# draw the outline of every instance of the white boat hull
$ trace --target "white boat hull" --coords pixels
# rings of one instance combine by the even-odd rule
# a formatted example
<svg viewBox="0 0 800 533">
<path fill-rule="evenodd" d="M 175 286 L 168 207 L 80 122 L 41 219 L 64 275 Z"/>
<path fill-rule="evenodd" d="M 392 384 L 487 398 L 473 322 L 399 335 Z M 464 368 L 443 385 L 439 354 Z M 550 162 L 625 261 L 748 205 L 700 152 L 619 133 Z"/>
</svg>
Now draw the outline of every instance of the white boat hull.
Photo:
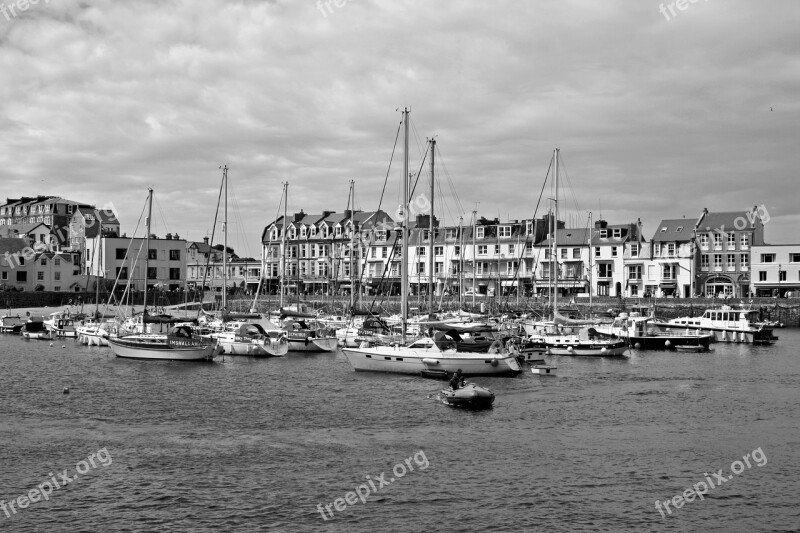
<svg viewBox="0 0 800 533">
<path fill-rule="evenodd" d="M 288 351 L 297 352 L 335 352 L 338 347 L 338 341 L 336 337 L 313 337 L 295 338 L 289 337 L 289 346 Z"/>
<path fill-rule="evenodd" d="M 284 356 L 289 350 L 289 344 L 285 337 L 278 339 L 244 341 L 226 340 L 222 338 L 218 339 L 220 346 L 225 354 L 236 355 L 243 355 L 261 357 Z"/>
<path fill-rule="evenodd" d="M 437 370 L 451 372 L 461 369 L 463 375 L 473 376 L 478 375 L 496 375 L 521 373 L 521 369 L 515 357 L 510 354 L 482 354 L 458 352 L 449 352 L 434 353 L 424 350 L 413 350 L 404 347 L 380 346 L 372 348 L 343 348 L 342 350 L 352 367 L 356 371 L 381 372 L 407 374 L 419 374 L 423 371 Z"/>
<path fill-rule="evenodd" d="M 178 342 L 167 341 L 166 336 L 160 335 L 134 335 L 128 337 L 108 338 L 108 344 L 117 357 L 123 358 L 149 360 L 198 361 L 208 361 L 212 360 L 217 350 L 217 345 L 209 343 L 200 343 L 192 338 L 185 341 L 186 345 L 182 345 Z"/>
</svg>

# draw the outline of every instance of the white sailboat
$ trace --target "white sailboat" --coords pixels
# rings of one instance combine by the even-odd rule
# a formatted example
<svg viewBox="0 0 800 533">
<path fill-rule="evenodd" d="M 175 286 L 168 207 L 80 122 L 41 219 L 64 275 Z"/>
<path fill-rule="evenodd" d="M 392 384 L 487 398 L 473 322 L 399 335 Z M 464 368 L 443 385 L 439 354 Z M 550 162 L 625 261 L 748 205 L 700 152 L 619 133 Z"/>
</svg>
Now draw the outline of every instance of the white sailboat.
<svg viewBox="0 0 800 533">
<path fill-rule="evenodd" d="M 551 279 L 555 279 L 553 294 L 553 321 L 552 326 L 547 328 L 538 339 L 543 345 L 546 353 L 552 355 L 583 356 L 624 356 L 628 347 L 625 341 L 618 338 L 602 334 L 587 324 L 564 317 L 558 313 L 558 277 L 559 271 L 557 249 L 558 192 L 559 178 L 559 149 L 554 149 L 554 166 L 556 199 L 554 200 L 555 208 L 555 216 L 551 218 L 551 234 L 550 241 L 553 266 L 550 273 Z M 577 333 L 561 333 L 560 328 L 565 325 L 577 326 L 584 325 Z"/>
<path fill-rule="evenodd" d="M 493 354 L 466 352 L 459 352 L 454 349 L 441 350 L 432 338 L 421 338 L 407 346 L 403 345 L 349 348 L 345 346 L 342 350 L 352 368 L 357 371 L 383 372 L 409 374 L 419 374 L 425 371 L 454 372 L 460 368 L 463 375 L 503 375 L 520 373 L 521 369 L 514 355 L 507 352 Z M 408 323 L 408 231 L 409 227 L 408 146 L 409 135 L 408 110 L 404 109 L 403 113 L 404 133 L 403 195 L 401 283 L 401 333 L 404 341 Z"/>
<path fill-rule="evenodd" d="M 143 332 L 115 337 L 111 335 L 108 339 L 108 345 L 117 357 L 135 359 L 159 360 L 194 361 L 211 361 L 215 355 L 217 350 L 217 342 L 195 336 L 189 326 L 180 326 L 172 328 L 168 334 L 144 333 L 147 320 L 147 279 L 145 274 L 144 292 L 144 310 L 141 316 Z M 149 251 L 149 241 L 151 230 L 152 196 L 153 192 L 152 188 L 148 188 L 148 201 L 147 236 L 145 240 L 145 246 Z M 146 253 L 146 259 L 145 273 L 148 271 L 149 253 Z"/>
</svg>

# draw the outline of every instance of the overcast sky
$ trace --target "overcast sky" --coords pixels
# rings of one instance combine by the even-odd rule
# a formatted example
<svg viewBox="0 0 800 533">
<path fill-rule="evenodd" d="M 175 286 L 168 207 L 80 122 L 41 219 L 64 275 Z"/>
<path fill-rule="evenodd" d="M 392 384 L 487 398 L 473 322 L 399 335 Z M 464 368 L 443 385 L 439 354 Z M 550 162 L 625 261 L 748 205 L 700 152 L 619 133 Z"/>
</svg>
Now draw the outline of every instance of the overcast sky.
<svg viewBox="0 0 800 533">
<path fill-rule="evenodd" d="M 211 231 L 223 164 L 230 166 L 230 244 L 243 254 L 257 256 L 262 228 L 276 216 L 283 181 L 289 181 L 289 212 L 345 209 L 350 178 L 356 181 L 356 208 L 371 210 L 377 208 L 403 107 L 411 108 L 412 168 L 418 167 L 427 137 L 436 136 L 442 166 L 438 169 L 446 223 L 478 204 L 479 215 L 504 220 L 531 217 L 554 148 L 559 147 L 569 176 L 571 217 L 583 224 L 589 210 L 614 224 L 642 219 L 646 236 L 651 236 L 661 218 L 696 218 L 703 209 L 730 211 L 764 204 L 771 218 L 765 229 L 768 242 L 800 242 L 797 176 L 800 168 L 800 1 L 701 0 L 679 8 L 648 0 L 457 1 L 447 2 L 348 0 L 335 2 L 238 0 L 108 1 L 41 0 L 24 11 L 7 0 L 0 16 L 0 197 L 53 194 L 98 205 L 114 204 L 126 232 L 133 233 L 150 185 L 155 188 L 154 228 L 161 235 L 169 231 L 197 241 Z M 383 206 L 391 214 L 399 202 L 401 149 L 398 145 Z"/>
</svg>

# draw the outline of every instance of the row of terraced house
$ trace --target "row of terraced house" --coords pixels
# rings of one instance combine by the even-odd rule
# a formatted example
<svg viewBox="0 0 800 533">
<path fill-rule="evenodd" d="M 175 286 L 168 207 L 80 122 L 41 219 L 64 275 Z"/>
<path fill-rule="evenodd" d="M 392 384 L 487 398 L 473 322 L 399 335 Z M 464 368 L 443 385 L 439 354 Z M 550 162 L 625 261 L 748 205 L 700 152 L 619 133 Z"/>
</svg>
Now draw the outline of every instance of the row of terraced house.
<svg viewBox="0 0 800 533">
<path fill-rule="evenodd" d="M 710 212 L 705 208 L 697 218 L 665 219 L 646 234 L 640 221 L 614 225 L 600 219 L 590 227 L 568 228 L 558 220 L 555 243 L 551 243 L 551 218 L 505 221 L 480 218 L 464 225 L 440 227 L 436 219 L 432 235 L 427 214 L 409 223 L 408 269 L 411 294 L 427 293 L 431 286 L 437 295 L 463 293 L 485 295 L 545 295 L 556 283 L 561 294 L 625 297 L 657 296 L 662 297 L 718 296 L 733 297 L 795 295 L 800 291 L 800 244 L 770 245 L 764 243 L 764 224 L 770 219 L 763 206 L 744 211 Z M 262 234 L 262 257 L 265 286 L 276 293 L 282 282 L 289 292 L 314 293 L 349 292 L 399 294 L 401 265 L 400 227 L 385 212 L 329 211 L 314 215 L 301 211 L 285 219 L 280 217 L 266 226 Z"/>
</svg>

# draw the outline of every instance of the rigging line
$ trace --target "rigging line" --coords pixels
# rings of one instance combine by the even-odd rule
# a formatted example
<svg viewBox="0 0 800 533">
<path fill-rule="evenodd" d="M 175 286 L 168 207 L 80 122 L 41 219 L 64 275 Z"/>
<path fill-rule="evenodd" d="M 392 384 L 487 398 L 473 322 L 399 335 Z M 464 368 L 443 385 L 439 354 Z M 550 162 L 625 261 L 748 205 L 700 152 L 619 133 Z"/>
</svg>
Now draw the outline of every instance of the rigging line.
<svg viewBox="0 0 800 533">
<path fill-rule="evenodd" d="M 138 220 L 133 235 L 135 239 L 136 232 L 140 229 L 141 222 L 147 207 L 147 200 L 145 200 L 142 211 Z M 110 302 L 121 276 L 122 270 L 121 268 L 116 276 L 114 284 L 112 287 L 112 290 L 108 300 L 107 307 Z M 128 247 L 126 250 L 125 257 L 127 257 L 131 247 L 133 243 L 133 237 L 129 242 Z M 98 243 L 102 236 L 103 235 L 98 235 Z M 133 272 L 130 273 L 133 275 Z M 126 289 L 127 292 L 127 286 Z"/>
<path fill-rule="evenodd" d="M 449 186 L 451 194 L 455 201 L 458 209 L 459 216 L 462 216 L 466 213 L 464 209 L 456 188 L 451 176 L 448 170 L 440 148 L 439 147 L 439 143 L 436 144 L 437 158 L 439 162 L 440 175 L 443 169 Z"/>
<path fill-rule="evenodd" d="M 213 253 L 210 249 L 207 255 L 203 278 L 202 286 L 198 292 L 200 297 L 200 304 L 198 307 L 198 318 L 203 308 L 203 303 L 205 294 L 205 286 L 208 276 L 209 266 Z M 213 246 L 217 223 L 220 205 L 224 188 L 224 180 L 220 180 L 220 187 L 218 195 L 218 199 L 210 241 L 210 247 Z M 223 253 L 227 253 L 226 249 Z M 226 290 L 225 286 L 222 290 Z"/>
<path fill-rule="evenodd" d="M 384 196 L 389 177 L 394 156 L 396 150 L 400 132 L 404 120 L 401 119 L 397 129 L 396 136 L 390 159 L 385 178 L 379 202 L 378 206 L 378 210 L 380 210 Z"/>
<path fill-rule="evenodd" d="M 542 200 L 543 195 L 547 185 L 547 180 L 553 165 L 553 158 L 550 158 L 550 163 L 546 172 L 545 178 L 542 185 L 533 214 L 532 218 L 534 229 L 535 225 L 536 216 Z M 523 260 L 528 241 L 531 237 L 531 234 L 527 235 L 524 243 L 522 244 L 518 259 L 517 266 L 514 277 L 518 280 L 520 267 Z M 533 266 L 534 272 L 537 265 L 538 265 L 539 253 L 537 253 L 537 257 L 532 266 Z M 507 306 L 509 295 L 507 295 L 503 305 Z M 557 231 L 557 221 L 555 221 L 555 227 Z M 534 242 L 536 235 L 533 235 Z M 517 290 L 519 290 L 519 285 L 517 285 Z"/>
<path fill-rule="evenodd" d="M 418 183 L 427 158 L 427 154 L 428 152 L 426 151 L 421 162 L 420 167 L 417 173 L 413 188 L 411 190 L 409 196 L 409 198 L 413 197 L 416 187 Z"/>
</svg>

